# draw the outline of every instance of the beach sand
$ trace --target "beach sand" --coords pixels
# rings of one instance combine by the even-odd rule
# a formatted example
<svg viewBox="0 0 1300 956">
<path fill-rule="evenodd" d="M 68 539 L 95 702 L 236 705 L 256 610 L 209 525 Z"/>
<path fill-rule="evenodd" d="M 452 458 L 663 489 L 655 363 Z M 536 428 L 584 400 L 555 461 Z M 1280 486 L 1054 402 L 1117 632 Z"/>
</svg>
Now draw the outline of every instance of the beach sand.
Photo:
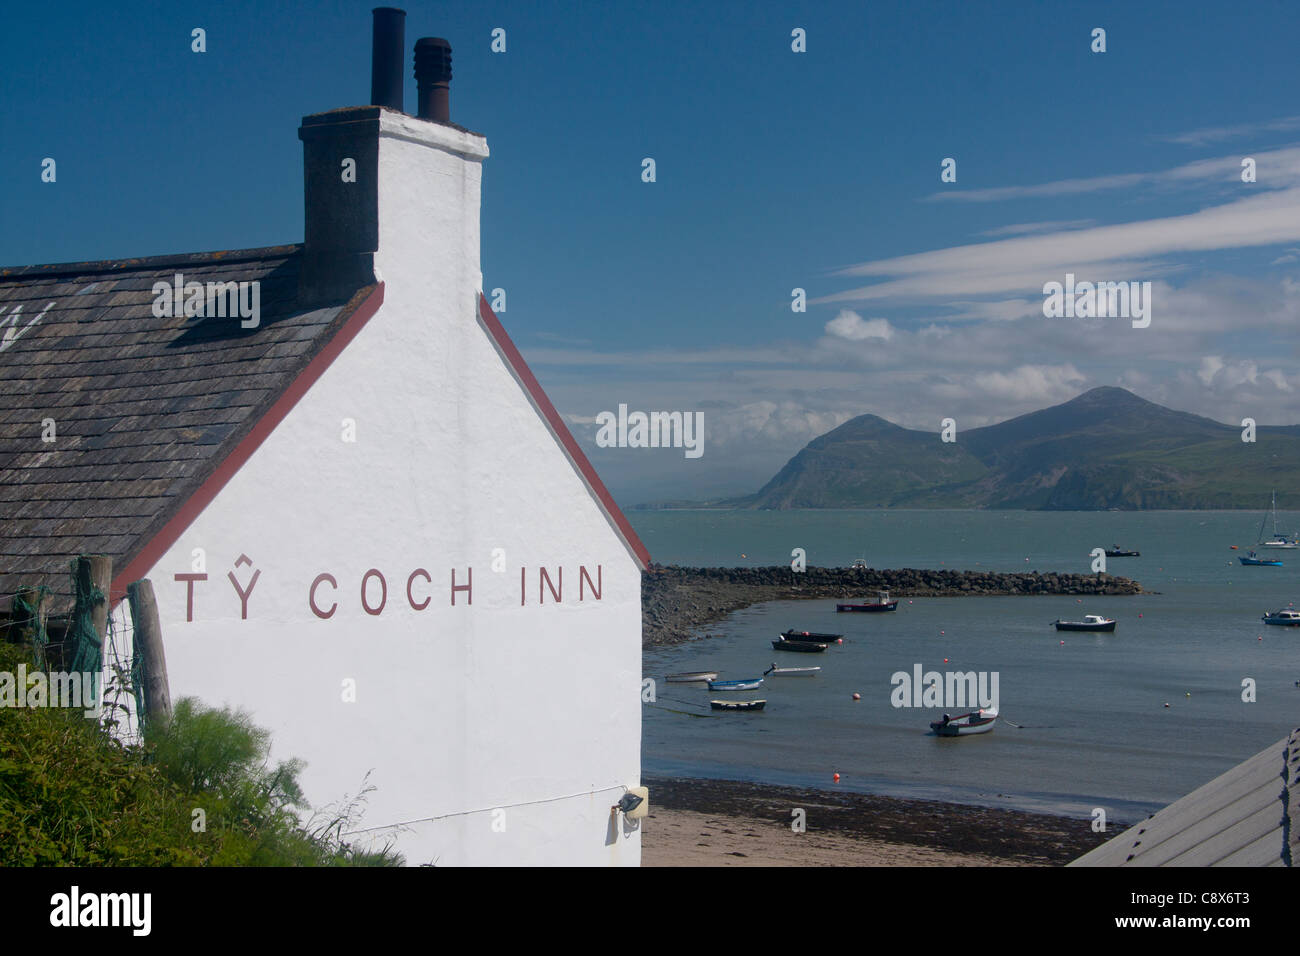
<svg viewBox="0 0 1300 956">
<path fill-rule="evenodd" d="M 882 797 L 839 791 L 817 791 L 731 781 L 646 778 L 652 808 L 642 827 L 642 866 L 1061 866 L 1105 840 L 1109 834 L 1093 833 L 1087 820 L 980 807 Z M 796 807 L 805 811 L 806 832 L 795 832 L 791 825 Z"/>
</svg>

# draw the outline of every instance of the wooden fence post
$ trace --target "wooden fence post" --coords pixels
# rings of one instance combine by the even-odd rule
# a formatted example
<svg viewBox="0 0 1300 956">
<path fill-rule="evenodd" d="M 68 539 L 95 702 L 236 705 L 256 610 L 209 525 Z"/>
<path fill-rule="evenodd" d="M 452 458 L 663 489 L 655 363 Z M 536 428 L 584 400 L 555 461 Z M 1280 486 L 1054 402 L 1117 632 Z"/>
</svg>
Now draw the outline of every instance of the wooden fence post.
<svg viewBox="0 0 1300 956">
<path fill-rule="evenodd" d="M 90 594 L 96 589 L 103 594 L 103 599 L 91 605 L 91 622 L 102 648 L 107 636 L 107 623 L 109 611 L 109 594 L 112 572 L 112 557 L 105 555 L 82 556 L 76 558 L 74 574 L 79 593 Z"/>
<path fill-rule="evenodd" d="M 170 719 L 172 711 L 164 649 L 155 594 L 151 582 L 146 578 L 128 585 L 127 590 L 128 602 L 133 622 L 134 654 L 142 659 L 143 692 L 147 722 L 163 725 Z"/>
</svg>

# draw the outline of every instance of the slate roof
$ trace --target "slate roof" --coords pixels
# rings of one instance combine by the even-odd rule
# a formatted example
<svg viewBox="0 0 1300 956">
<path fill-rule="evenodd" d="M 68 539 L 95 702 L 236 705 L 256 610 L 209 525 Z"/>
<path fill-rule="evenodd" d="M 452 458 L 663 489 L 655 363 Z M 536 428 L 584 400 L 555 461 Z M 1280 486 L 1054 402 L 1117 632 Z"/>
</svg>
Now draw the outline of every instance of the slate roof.
<svg viewBox="0 0 1300 956">
<path fill-rule="evenodd" d="M 1300 814 L 1300 731 L 1295 729 L 1289 736 L 1071 863 L 1070 866 L 1290 866 L 1300 851 L 1300 830 L 1296 816 Z"/>
<path fill-rule="evenodd" d="M 68 592 L 68 563 L 76 554 L 99 553 L 113 555 L 115 570 L 124 566 L 185 502 L 358 307 L 373 286 L 358 289 L 348 302 L 304 311 L 298 304 L 299 245 L 127 260 L 0 269 L 0 615 L 9 612 L 10 598 L 21 584 L 44 583 L 54 589 L 56 614 Z M 152 285 L 171 281 L 176 273 L 196 282 L 260 281 L 260 327 L 243 330 L 239 318 L 154 317 Z M 55 420 L 56 442 L 42 442 L 44 419 Z"/>
</svg>

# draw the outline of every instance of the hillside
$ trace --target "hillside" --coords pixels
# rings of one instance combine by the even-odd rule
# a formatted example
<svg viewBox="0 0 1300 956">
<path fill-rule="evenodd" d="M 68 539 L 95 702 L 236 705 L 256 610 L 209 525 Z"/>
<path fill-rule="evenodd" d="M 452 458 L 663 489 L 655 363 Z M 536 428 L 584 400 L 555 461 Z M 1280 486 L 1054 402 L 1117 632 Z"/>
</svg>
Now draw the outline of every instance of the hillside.
<svg viewBox="0 0 1300 956">
<path fill-rule="evenodd" d="M 1262 508 L 1275 487 L 1280 508 L 1300 508 L 1300 426 L 1260 426 L 1255 443 L 1242 443 L 1239 428 L 1149 402 L 1121 388 L 1100 386 L 1064 403 L 993 425 L 958 432 L 956 443 L 942 443 L 938 434 L 902 428 L 874 415 L 862 415 L 811 441 L 754 495 L 724 503 L 736 507 L 760 509 L 921 507 L 1041 509 L 1045 510 Z"/>
</svg>

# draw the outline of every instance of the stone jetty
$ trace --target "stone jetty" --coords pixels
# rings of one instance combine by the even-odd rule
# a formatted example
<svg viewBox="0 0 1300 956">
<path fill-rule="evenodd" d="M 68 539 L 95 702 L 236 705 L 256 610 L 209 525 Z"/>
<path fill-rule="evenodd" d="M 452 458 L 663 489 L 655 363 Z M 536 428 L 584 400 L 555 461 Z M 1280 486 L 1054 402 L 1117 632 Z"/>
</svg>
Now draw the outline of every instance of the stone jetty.
<svg viewBox="0 0 1300 956">
<path fill-rule="evenodd" d="M 652 565 L 642 578 L 643 646 L 681 643 L 699 635 L 698 629 L 720 620 L 737 610 L 766 601 L 805 599 L 874 599 L 877 591 L 888 590 L 894 598 L 924 597 L 1036 595 L 1134 595 L 1144 593 L 1138 581 L 1107 574 L 1068 574 L 1052 572 L 997 572 L 993 571 L 808 567 L 804 572 L 795 572 L 788 567 L 710 568 Z"/>
</svg>

